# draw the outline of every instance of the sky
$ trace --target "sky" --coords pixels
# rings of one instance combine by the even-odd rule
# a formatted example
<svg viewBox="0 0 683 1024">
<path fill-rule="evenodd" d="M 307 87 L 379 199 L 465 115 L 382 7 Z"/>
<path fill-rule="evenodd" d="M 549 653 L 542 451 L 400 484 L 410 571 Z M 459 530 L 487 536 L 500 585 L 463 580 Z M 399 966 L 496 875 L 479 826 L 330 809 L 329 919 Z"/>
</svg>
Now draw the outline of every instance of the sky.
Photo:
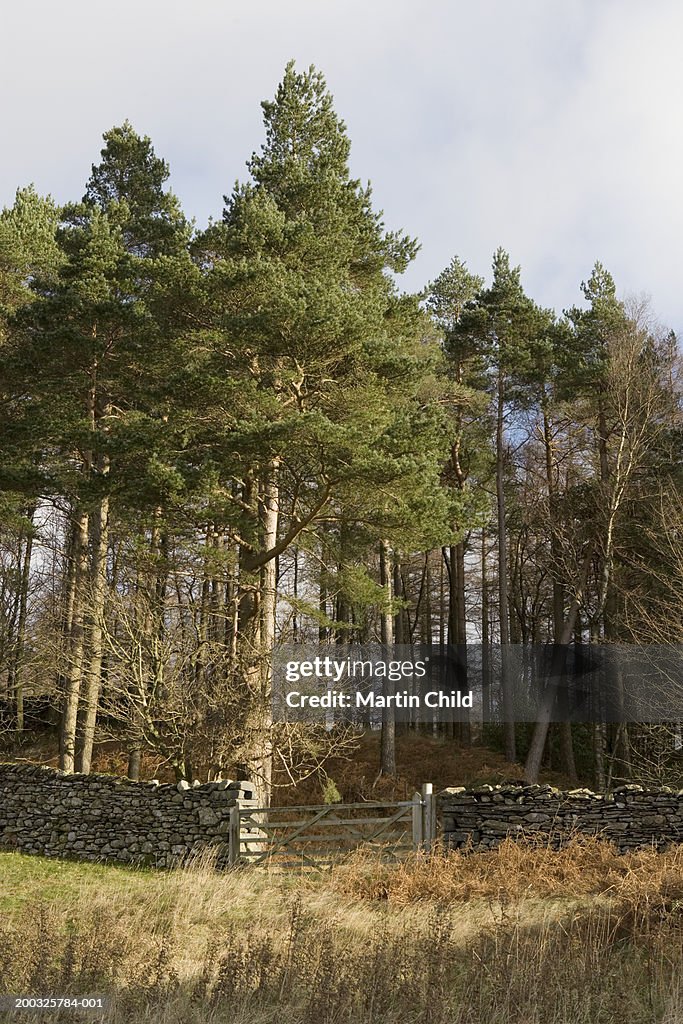
<svg viewBox="0 0 683 1024">
<path fill-rule="evenodd" d="M 541 304 L 560 310 L 581 301 L 580 285 L 598 259 L 613 273 L 620 294 L 648 294 L 659 321 L 683 334 L 683 199 L 681 195 L 683 79 L 683 4 L 678 0 L 273 0 L 117 0 L 116 4 L 95 0 L 4 0 L 0 8 L 0 90 L 2 118 L 0 157 L 0 206 L 11 204 L 17 187 L 30 183 L 61 201 L 81 197 L 92 163 L 98 161 L 102 132 L 128 118 L 171 165 L 171 186 L 200 227 L 222 212 L 222 196 L 247 177 L 246 160 L 264 141 L 260 102 L 273 96 L 289 58 L 301 69 L 313 64 L 323 72 L 350 135 L 352 174 L 373 186 L 374 201 L 389 229 L 402 229 L 421 242 L 420 254 L 400 281 L 406 289 L 421 289 L 457 255 L 489 280 L 493 250 L 502 245 L 520 266 L 526 291 Z"/>
</svg>

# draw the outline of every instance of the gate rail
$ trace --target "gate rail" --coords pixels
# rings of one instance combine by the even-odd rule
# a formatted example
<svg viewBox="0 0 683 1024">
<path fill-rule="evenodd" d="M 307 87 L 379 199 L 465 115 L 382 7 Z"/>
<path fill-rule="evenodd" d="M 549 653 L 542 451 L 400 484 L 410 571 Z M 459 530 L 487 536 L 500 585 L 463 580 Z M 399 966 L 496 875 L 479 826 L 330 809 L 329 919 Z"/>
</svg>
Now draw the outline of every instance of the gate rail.
<svg viewBox="0 0 683 1024">
<path fill-rule="evenodd" d="M 436 828 L 435 800 L 432 783 L 427 783 L 408 801 L 377 801 L 342 804 L 302 805 L 287 807 L 245 807 L 237 803 L 231 810 L 229 834 L 229 864 L 233 866 L 241 863 L 260 864 L 266 862 L 279 867 L 324 867 L 338 863 L 356 849 L 367 848 L 379 850 L 382 856 L 395 861 L 418 849 L 430 851 L 435 838 Z"/>
</svg>

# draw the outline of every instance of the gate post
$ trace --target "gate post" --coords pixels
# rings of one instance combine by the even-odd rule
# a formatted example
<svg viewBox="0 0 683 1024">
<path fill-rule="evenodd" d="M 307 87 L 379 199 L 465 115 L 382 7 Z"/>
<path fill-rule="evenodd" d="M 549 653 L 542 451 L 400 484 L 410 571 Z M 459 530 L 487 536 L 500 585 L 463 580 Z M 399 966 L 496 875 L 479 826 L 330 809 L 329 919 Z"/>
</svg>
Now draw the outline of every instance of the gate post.
<svg viewBox="0 0 683 1024">
<path fill-rule="evenodd" d="M 430 852 L 436 835 L 436 808 L 435 803 L 436 799 L 433 793 L 433 783 L 423 783 L 421 791 L 422 829 L 422 844 L 425 852 Z"/>
<path fill-rule="evenodd" d="M 423 842 L 423 810 L 421 793 L 417 791 L 413 794 L 412 803 L 412 838 L 413 850 L 421 850 Z"/>
<path fill-rule="evenodd" d="M 228 836 L 229 843 L 228 862 L 231 867 L 237 865 L 240 859 L 241 824 L 240 819 L 240 805 L 237 799 L 230 809 L 229 829 Z"/>
</svg>

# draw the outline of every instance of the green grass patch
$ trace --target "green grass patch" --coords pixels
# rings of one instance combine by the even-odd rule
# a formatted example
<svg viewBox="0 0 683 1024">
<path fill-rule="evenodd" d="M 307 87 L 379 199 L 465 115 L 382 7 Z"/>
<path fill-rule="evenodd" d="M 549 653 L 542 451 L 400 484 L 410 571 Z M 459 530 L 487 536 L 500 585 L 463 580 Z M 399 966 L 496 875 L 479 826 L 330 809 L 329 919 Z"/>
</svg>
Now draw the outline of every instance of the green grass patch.
<svg viewBox="0 0 683 1024">
<path fill-rule="evenodd" d="M 68 905 L 87 900 L 89 892 L 100 892 L 104 889 L 110 889 L 115 893 L 125 889 L 130 896 L 147 886 L 152 872 L 148 869 L 132 869 L 116 865 L 81 862 L 27 855 L 11 852 L 1 852 L 0 857 L 0 912 L 7 913 L 37 899 Z"/>
</svg>

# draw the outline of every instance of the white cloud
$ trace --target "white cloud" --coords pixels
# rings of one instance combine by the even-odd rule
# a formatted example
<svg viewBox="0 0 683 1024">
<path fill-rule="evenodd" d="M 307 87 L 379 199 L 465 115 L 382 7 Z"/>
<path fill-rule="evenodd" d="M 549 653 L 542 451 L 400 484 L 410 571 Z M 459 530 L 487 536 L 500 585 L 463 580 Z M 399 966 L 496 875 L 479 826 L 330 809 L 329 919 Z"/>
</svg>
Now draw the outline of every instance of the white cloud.
<svg viewBox="0 0 683 1024">
<path fill-rule="evenodd" d="M 287 59 L 318 65 L 325 73 L 351 137 L 353 173 L 373 180 L 376 199 L 391 226 L 401 226 L 422 240 L 422 252 L 406 281 L 418 288 L 458 253 L 477 271 L 487 273 L 493 250 L 501 243 L 522 266 L 528 290 L 540 301 L 561 308 L 579 299 L 579 284 L 598 257 L 613 271 L 621 290 L 650 291 L 660 318 L 683 330 L 683 298 L 679 284 L 683 211 L 678 181 L 683 150 L 677 112 L 683 96 L 683 67 L 677 50 L 683 33 L 683 7 L 675 0 L 603 0 L 599 5 L 587 0 L 427 0 L 419 5 L 408 0 L 255 0 L 248 8 L 222 0 L 125 0 L 115 6 L 89 0 L 14 2 L 0 14 L 0 87 L 3 100 L 3 157 L 0 163 L 0 202 L 11 202 L 16 186 L 30 181 L 61 199 L 80 196 L 103 131 L 127 117 L 153 138 L 157 151 L 171 162 L 173 184 L 187 211 L 202 221 L 221 210 L 221 199 L 262 137 L 259 101 L 272 95 Z"/>
</svg>

